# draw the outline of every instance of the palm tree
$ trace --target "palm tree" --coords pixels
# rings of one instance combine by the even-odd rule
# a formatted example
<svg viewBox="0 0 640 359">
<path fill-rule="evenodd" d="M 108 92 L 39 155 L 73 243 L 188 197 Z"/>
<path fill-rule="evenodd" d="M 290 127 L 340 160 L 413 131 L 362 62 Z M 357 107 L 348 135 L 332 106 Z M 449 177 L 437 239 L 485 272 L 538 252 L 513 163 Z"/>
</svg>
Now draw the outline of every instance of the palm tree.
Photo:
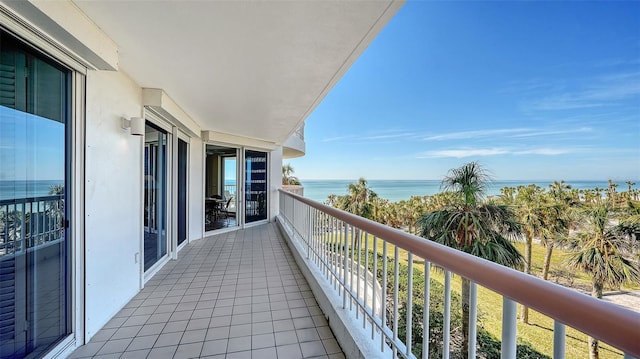
<svg viewBox="0 0 640 359">
<path fill-rule="evenodd" d="M 592 296 L 601 299 L 605 286 L 616 287 L 627 282 L 637 283 L 640 279 L 640 271 L 635 263 L 625 256 L 631 252 L 631 242 L 628 235 L 620 225 L 614 225 L 614 214 L 610 202 L 602 201 L 587 208 L 584 212 L 583 224 L 570 243 L 570 247 L 573 252 L 568 259 L 568 263 L 573 267 L 584 271 L 592 277 Z M 590 358 L 595 359 L 599 357 L 599 344 L 596 338 L 589 337 Z"/>
<path fill-rule="evenodd" d="M 340 196 L 337 204 L 338 208 L 368 219 L 375 220 L 375 209 L 374 202 L 377 197 L 377 194 L 367 186 L 367 180 L 361 177 L 356 183 L 349 184 L 348 189 L 348 194 L 345 196 Z"/>
<path fill-rule="evenodd" d="M 608 181 L 607 195 L 607 199 L 612 203 L 617 206 L 617 195 L 616 188 L 619 186 L 610 179 Z"/>
<path fill-rule="evenodd" d="M 552 253 L 559 236 L 568 237 L 570 229 L 572 228 L 574 221 L 574 208 L 579 204 L 571 185 L 567 184 L 563 180 L 559 182 L 557 181 L 549 185 L 548 199 L 551 203 L 546 214 L 548 218 L 547 225 L 547 229 L 541 238 L 541 242 L 545 247 L 545 256 L 543 262 L 542 278 L 547 281 L 549 271 Z"/>
<path fill-rule="evenodd" d="M 543 199 L 544 189 L 534 184 L 526 186 L 518 186 L 515 198 L 515 211 L 518 219 L 522 226 L 525 237 L 524 266 L 524 273 L 531 274 L 532 247 L 533 239 L 542 237 L 542 233 L 547 226 L 546 220 L 547 218 L 546 213 L 547 209 Z M 528 324 L 528 308 L 525 306 L 521 306 L 520 321 Z"/>
<path fill-rule="evenodd" d="M 282 167 L 282 184 L 285 185 L 300 185 L 300 181 L 297 177 L 293 176 L 294 171 L 293 167 L 289 164 L 284 164 Z"/>
<path fill-rule="evenodd" d="M 506 206 L 483 203 L 486 187 L 490 179 L 482 167 L 476 162 L 471 162 L 460 167 L 449 171 L 449 175 L 442 181 L 443 189 L 454 192 L 460 199 L 455 203 L 447 205 L 441 209 L 430 212 L 422 216 L 418 221 L 421 228 L 421 236 L 427 239 L 509 267 L 521 267 L 523 259 L 521 255 L 509 240 L 517 238 L 521 233 L 521 226 L 515 221 L 512 211 Z M 468 279 L 462 278 L 462 291 L 461 296 L 463 320 L 462 327 L 463 338 L 462 357 L 468 357 L 469 301 L 470 283 Z"/>
<path fill-rule="evenodd" d="M 626 181 L 626 183 L 628 187 L 627 195 L 629 200 L 631 200 L 633 199 L 632 194 L 632 190 L 633 186 L 637 183 L 630 181 Z"/>
</svg>

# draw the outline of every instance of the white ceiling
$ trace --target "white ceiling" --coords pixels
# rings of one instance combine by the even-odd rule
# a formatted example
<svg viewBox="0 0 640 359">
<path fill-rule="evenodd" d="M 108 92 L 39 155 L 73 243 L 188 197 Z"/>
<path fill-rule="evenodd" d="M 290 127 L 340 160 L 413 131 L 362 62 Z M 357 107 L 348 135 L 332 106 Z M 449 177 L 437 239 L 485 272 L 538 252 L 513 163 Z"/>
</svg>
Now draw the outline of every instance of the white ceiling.
<svg viewBox="0 0 640 359">
<path fill-rule="evenodd" d="M 403 3 L 393 0 L 373 1 L 118 1 L 74 0 L 78 7 L 117 44 L 119 52 L 119 67 L 142 87 L 163 89 L 202 129 L 282 143 L 306 118 L 400 7 Z"/>
</svg>

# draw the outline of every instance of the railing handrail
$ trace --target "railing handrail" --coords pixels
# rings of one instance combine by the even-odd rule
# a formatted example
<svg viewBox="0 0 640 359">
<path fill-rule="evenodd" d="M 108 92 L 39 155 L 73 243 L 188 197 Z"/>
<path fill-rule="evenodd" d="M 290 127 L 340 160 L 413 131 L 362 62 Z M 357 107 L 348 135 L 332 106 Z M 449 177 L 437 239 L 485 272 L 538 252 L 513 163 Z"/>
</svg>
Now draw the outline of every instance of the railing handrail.
<svg viewBox="0 0 640 359">
<path fill-rule="evenodd" d="M 64 195 L 60 194 L 61 195 L 51 195 L 34 197 L 16 198 L 0 200 L 0 206 L 12 205 L 30 203 L 36 202 L 51 201 L 59 200 L 64 199 Z"/>
<path fill-rule="evenodd" d="M 295 194 L 279 189 L 280 192 L 362 230 L 410 252 L 436 265 L 440 266 L 511 299 L 589 335 L 599 339 L 629 354 L 640 357 L 640 313 L 635 312 L 524 273 L 425 239 L 323 204 Z"/>
</svg>

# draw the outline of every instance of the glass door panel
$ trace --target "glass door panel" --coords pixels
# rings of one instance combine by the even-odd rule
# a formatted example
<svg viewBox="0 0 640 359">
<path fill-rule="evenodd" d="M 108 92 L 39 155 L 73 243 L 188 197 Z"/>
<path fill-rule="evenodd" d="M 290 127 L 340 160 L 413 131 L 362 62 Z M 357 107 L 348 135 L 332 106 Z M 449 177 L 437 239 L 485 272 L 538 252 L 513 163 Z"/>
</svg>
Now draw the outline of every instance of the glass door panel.
<svg viewBox="0 0 640 359">
<path fill-rule="evenodd" d="M 177 243 L 178 245 L 182 244 L 187 238 L 187 183 L 188 153 L 188 143 L 178 138 L 178 159 L 177 168 L 178 172 L 177 179 L 177 211 L 178 217 L 177 221 L 178 225 L 177 236 L 178 234 Z"/>
<path fill-rule="evenodd" d="M 70 294 L 71 252 L 67 229 L 69 209 L 70 117 L 70 71 L 61 68 L 0 31 L 0 357 L 5 358 L 41 356 L 71 331 Z"/>
<path fill-rule="evenodd" d="M 245 150 L 245 223 L 250 223 L 262 220 L 266 220 L 268 215 L 268 205 L 267 156 L 267 152 L 262 152 L 250 150 Z"/>
<path fill-rule="evenodd" d="M 146 271 L 167 254 L 167 222 L 166 218 L 167 188 L 167 176 L 166 172 L 167 160 L 167 133 L 159 128 L 147 122 L 145 126 L 144 171 L 144 270 Z"/>
</svg>

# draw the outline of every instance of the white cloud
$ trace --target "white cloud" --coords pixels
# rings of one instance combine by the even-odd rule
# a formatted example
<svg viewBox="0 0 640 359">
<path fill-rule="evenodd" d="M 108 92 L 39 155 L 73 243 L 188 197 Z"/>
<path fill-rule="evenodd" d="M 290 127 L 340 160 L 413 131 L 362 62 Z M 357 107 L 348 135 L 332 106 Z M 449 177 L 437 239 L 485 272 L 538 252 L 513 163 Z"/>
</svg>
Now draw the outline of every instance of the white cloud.
<svg viewBox="0 0 640 359">
<path fill-rule="evenodd" d="M 351 139 L 355 139 L 356 137 L 352 135 L 347 135 L 349 136 L 342 136 L 332 137 L 326 138 L 321 140 L 321 142 L 333 142 Z"/>
<path fill-rule="evenodd" d="M 541 155 L 552 156 L 570 153 L 576 152 L 575 150 L 567 149 L 542 148 L 537 148 L 539 149 L 533 149 L 520 151 L 516 151 L 512 152 L 513 154 L 518 155 Z"/>
<path fill-rule="evenodd" d="M 350 135 L 331 137 L 325 138 L 320 141 L 323 142 L 333 142 L 348 141 L 355 142 L 380 141 L 401 140 L 405 139 L 409 140 L 418 138 L 422 137 L 414 132 L 399 132 L 396 130 L 388 130 L 370 134 L 354 135 Z"/>
<path fill-rule="evenodd" d="M 421 153 L 416 156 L 418 158 L 456 158 L 477 157 L 481 157 L 505 155 L 531 155 L 552 156 L 580 152 L 582 149 L 568 148 L 538 148 L 522 149 L 500 148 L 463 148 L 459 149 L 449 149 L 428 151 Z"/>
<path fill-rule="evenodd" d="M 512 137 L 524 137 L 545 136 L 549 136 L 567 134 L 578 133 L 582 133 L 593 132 L 592 128 L 586 127 L 580 127 L 582 128 L 563 130 L 545 130 L 533 131 L 525 133 L 512 135 Z"/>
<path fill-rule="evenodd" d="M 417 158 L 461 158 L 479 156 L 492 156 L 510 153 L 506 150 L 497 148 L 491 149 L 454 149 L 442 150 L 428 151 L 418 155 Z"/>
<path fill-rule="evenodd" d="M 628 73 L 616 73 L 595 78 L 589 81 L 589 86 L 571 91 L 559 93 L 536 100 L 532 102 L 531 108 L 535 110 L 567 110 L 610 106 L 612 102 L 624 101 L 640 95 L 640 72 L 630 72 Z"/>
<path fill-rule="evenodd" d="M 478 130 L 455 132 L 434 135 L 423 138 L 423 140 L 430 141 L 459 140 L 462 139 L 492 138 L 515 138 L 541 136 L 549 136 L 578 133 L 592 132 L 592 129 L 588 127 L 579 127 L 581 128 L 561 129 L 529 128 L 522 128 Z"/>
<path fill-rule="evenodd" d="M 468 139 L 475 138 L 490 137 L 498 135 L 507 135 L 511 134 L 524 133 L 533 130 L 526 128 L 516 128 L 512 129 L 498 129 L 482 130 L 478 130 L 455 132 L 448 133 L 426 137 L 425 136 L 424 140 L 431 141 L 450 140 L 459 139 Z"/>
</svg>

